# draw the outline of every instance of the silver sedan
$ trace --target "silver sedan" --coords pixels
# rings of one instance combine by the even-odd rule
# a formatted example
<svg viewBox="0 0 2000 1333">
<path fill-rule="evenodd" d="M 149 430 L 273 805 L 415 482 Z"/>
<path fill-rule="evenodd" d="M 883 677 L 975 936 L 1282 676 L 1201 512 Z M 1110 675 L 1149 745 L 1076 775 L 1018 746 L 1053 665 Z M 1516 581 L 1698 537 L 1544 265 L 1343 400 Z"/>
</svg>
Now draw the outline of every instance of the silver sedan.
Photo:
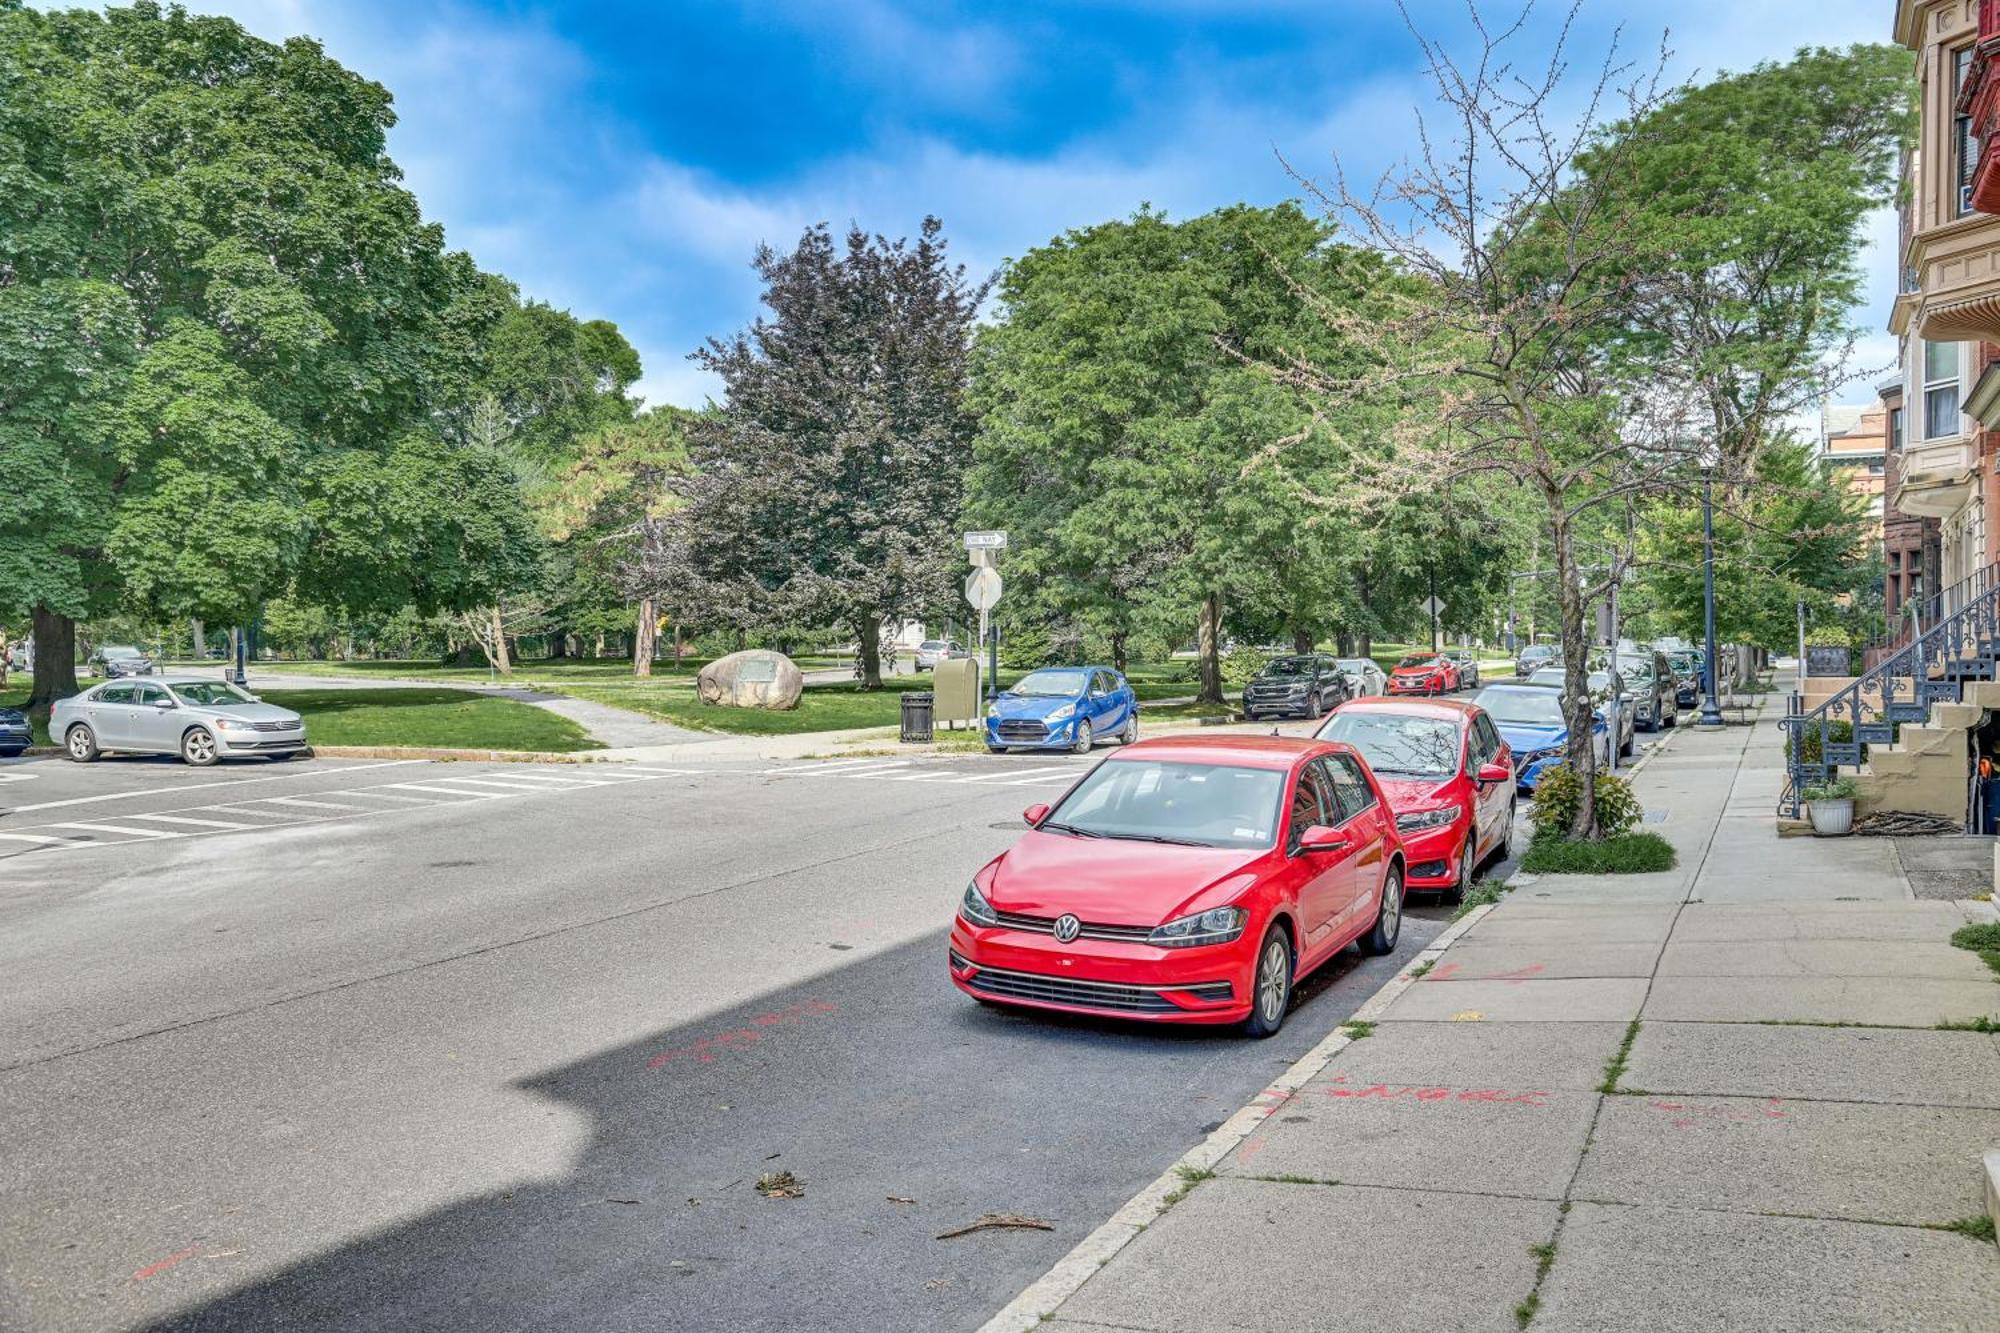
<svg viewBox="0 0 2000 1333">
<path fill-rule="evenodd" d="M 57 703 L 52 707 L 49 730 L 75 762 L 89 762 L 106 752 L 177 754 L 190 765 L 207 766 L 229 756 L 252 755 L 285 758 L 308 754 L 303 719 L 293 711 L 262 702 L 232 684 L 212 678 L 172 676 L 145 680 L 114 680 Z"/>
<path fill-rule="evenodd" d="M 1386 694 L 1386 675 L 1374 660 L 1366 658 L 1337 659 L 1336 667 L 1348 680 L 1350 698 Z"/>
</svg>

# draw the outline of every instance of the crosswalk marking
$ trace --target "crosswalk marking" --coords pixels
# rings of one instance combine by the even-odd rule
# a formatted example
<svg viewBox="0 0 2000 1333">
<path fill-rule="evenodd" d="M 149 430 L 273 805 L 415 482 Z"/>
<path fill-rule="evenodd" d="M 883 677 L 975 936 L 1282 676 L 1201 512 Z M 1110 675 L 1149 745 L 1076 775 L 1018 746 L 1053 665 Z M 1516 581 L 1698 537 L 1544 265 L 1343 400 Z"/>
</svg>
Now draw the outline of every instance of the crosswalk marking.
<svg viewBox="0 0 2000 1333">
<path fill-rule="evenodd" d="M 0 833 L 0 840 L 20 841 L 36 845 L 74 845 L 77 840 L 55 836 L 14 833 Z"/>
<path fill-rule="evenodd" d="M 811 771 L 822 774 L 834 773 L 843 770 L 853 770 L 877 765 L 881 761 L 872 758 L 817 762 L 811 766 Z M 788 764 L 764 770 L 762 776 L 772 776 L 790 774 L 798 774 L 806 771 L 805 767 L 797 764 Z"/>
<path fill-rule="evenodd" d="M 521 793 L 535 791 L 555 791 L 564 789 L 530 785 L 525 785 L 513 780 L 461 777 L 447 777 L 439 781 L 470 786 L 489 787 L 512 793 Z"/>
<path fill-rule="evenodd" d="M 147 814 L 139 814 L 125 817 L 175 824 L 206 827 L 227 830 L 237 830 L 264 827 L 268 826 L 171 815 Z"/>
<path fill-rule="evenodd" d="M 69 828 L 147 838 L 169 838 L 185 836 L 174 831 L 101 823 L 79 822 L 61 822 L 46 825 L 53 828 Z"/>
<path fill-rule="evenodd" d="M 1005 781 L 1007 778 L 1024 779 L 1032 775 L 1066 774 L 1077 770 L 1075 766 L 1055 766 L 1020 770 L 1009 770 L 997 773 L 982 774 L 959 779 L 968 785 L 989 782 L 999 785 L 1013 785 Z"/>
<path fill-rule="evenodd" d="M 393 785 L 400 789 L 445 794 L 468 799 L 500 799 L 493 795 L 456 788 L 418 783 L 398 783 Z"/>
<path fill-rule="evenodd" d="M 558 775 L 521 773 L 506 775 L 513 781 L 546 784 L 561 784 L 561 788 L 567 788 L 611 785 L 613 779 L 589 779 Z M 446 781 L 471 781 L 475 779 L 442 778 Z"/>
<path fill-rule="evenodd" d="M 402 804 L 433 806 L 438 803 L 423 797 L 406 796 L 377 789 L 352 789 L 335 791 L 329 794 L 350 796 L 367 799 L 384 800 Z"/>
<path fill-rule="evenodd" d="M 258 798 L 259 804 L 278 804 L 312 808 L 351 811 L 361 808 L 352 805 L 299 798 L 278 797 L 276 798 Z"/>
<path fill-rule="evenodd" d="M 689 776 L 698 775 L 704 770 L 680 768 L 662 768 L 631 765 L 619 767 L 619 772 L 643 773 L 652 776 Z M 521 776 L 536 776 L 525 774 Z"/>
</svg>

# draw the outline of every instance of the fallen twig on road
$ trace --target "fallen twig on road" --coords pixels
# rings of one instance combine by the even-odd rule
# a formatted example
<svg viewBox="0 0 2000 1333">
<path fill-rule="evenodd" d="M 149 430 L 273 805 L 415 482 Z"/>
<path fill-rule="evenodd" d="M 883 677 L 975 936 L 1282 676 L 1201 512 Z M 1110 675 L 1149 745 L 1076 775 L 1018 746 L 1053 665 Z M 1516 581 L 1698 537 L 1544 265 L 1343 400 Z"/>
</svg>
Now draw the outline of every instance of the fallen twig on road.
<svg viewBox="0 0 2000 1333">
<path fill-rule="evenodd" d="M 1006 1213 L 986 1213 L 972 1223 L 939 1234 L 936 1239 L 940 1240 L 956 1238 L 986 1229 L 1022 1229 L 1046 1231 L 1054 1231 L 1054 1225 L 1041 1219 L 1023 1215 Z"/>
</svg>

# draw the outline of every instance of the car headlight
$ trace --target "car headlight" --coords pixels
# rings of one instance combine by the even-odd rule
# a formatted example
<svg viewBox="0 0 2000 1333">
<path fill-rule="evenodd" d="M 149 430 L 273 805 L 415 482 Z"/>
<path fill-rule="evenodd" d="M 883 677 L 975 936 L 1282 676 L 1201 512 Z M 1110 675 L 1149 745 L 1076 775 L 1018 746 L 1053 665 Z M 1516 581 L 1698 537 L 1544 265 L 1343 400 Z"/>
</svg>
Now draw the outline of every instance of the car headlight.
<svg viewBox="0 0 2000 1333">
<path fill-rule="evenodd" d="M 960 905 L 960 914 L 971 924 L 986 927 L 998 925 L 998 917 L 975 883 L 969 882 L 967 886 Z"/>
<path fill-rule="evenodd" d="M 1417 811 L 1400 814 L 1396 817 L 1396 825 L 1399 832 L 1408 833 L 1437 828 L 1451 824 L 1461 816 L 1463 809 L 1460 805 L 1450 805 L 1424 811 Z"/>
<path fill-rule="evenodd" d="M 1565 747 L 1559 746 L 1552 746 L 1526 753 L 1521 762 L 1525 765 L 1539 762 L 1559 756 Z"/>
<path fill-rule="evenodd" d="M 1147 941 L 1152 945 L 1171 948 L 1192 947 L 1230 942 L 1241 937 L 1249 915 L 1242 907 L 1226 906 L 1212 909 L 1169 922 L 1154 930 Z"/>
<path fill-rule="evenodd" d="M 253 728 L 247 723 L 226 717 L 222 717 L 214 720 L 213 724 L 217 729 L 230 731 L 239 730 L 249 730 Z"/>
<path fill-rule="evenodd" d="M 986 708 L 985 712 L 985 716 L 989 718 L 998 718 L 1000 711 L 996 703 L 989 703 Z"/>
<path fill-rule="evenodd" d="M 1076 706 L 1073 702 L 1062 706 L 1047 715 L 1046 722 L 1056 722 L 1066 720 L 1075 715 Z"/>
</svg>

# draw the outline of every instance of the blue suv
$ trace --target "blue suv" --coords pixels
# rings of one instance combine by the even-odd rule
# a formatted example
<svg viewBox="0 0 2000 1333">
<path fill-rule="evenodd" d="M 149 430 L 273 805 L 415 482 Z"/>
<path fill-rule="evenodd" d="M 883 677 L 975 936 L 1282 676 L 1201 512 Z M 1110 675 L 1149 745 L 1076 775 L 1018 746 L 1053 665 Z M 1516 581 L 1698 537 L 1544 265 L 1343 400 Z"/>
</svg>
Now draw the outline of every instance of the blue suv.
<svg viewBox="0 0 2000 1333">
<path fill-rule="evenodd" d="M 1126 744 L 1138 739 L 1138 702 L 1126 678 L 1113 669 L 1096 666 L 1042 668 L 1028 674 L 1000 694 L 987 710 L 985 740 L 988 750 L 997 753 L 1016 748 L 1071 750 L 1079 754 L 1088 753 L 1095 741 L 1114 736 Z"/>
</svg>

